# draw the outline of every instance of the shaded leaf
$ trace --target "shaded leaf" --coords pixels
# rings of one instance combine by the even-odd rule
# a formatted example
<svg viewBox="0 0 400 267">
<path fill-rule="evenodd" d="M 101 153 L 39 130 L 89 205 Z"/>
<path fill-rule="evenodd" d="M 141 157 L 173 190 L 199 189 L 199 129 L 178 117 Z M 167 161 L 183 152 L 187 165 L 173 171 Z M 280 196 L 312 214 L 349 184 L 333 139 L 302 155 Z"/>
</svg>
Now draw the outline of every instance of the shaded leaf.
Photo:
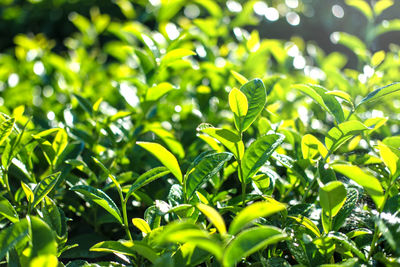
<svg viewBox="0 0 400 267">
<path fill-rule="evenodd" d="M 118 208 L 112 199 L 100 189 L 97 189 L 90 186 L 84 185 L 79 185 L 77 186 L 71 187 L 71 189 L 70 190 L 79 192 L 92 201 L 98 204 L 113 216 L 122 224 L 122 220 L 120 212 Z"/>
<path fill-rule="evenodd" d="M 129 189 L 128 193 L 126 195 L 126 199 L 128 199 L 132 194 L 132 193 L 155 180 L 160 178 L 170 173 L 170 169 L 169 171 L 168 168 L 164 167 L 157 167 L 150 170 L 138 177 Z"/>
</svg>

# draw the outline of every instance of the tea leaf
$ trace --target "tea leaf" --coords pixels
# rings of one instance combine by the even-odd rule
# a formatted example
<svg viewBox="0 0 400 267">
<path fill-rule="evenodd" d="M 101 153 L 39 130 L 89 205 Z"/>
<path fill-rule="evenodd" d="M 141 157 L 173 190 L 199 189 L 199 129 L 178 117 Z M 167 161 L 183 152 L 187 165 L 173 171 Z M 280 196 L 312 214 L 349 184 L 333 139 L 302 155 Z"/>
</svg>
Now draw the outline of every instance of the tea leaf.
<svg viewBox="0 0 400 267">
<path fill-rule="evenodd" d="M 174 90 L 174 89 L 173 85 L 167 82 L 163 82 L 159 84 L 148 89 L 145 97 L 146 101 L 156 101 L 164 95 L 170 91 Z"/>
<path fill-rule="evenodd" d="M 122 220 L 120 212 L 118 208 L 112 199 L 100 189 L 97 189 L 90 186 L 84 185 L 77 185 L 79 186 L 74 186 L 70 188 L 70 190 L 79 192 L 92 201 L 96 203 L 106 210 L 108 212 L 114 217 L 122 224 Z"/>
<path fill-rule="evenodd" d="M 1 217 L 4 217 L 11 221 L 13 223 L 15 223 L 19 221 L 19 218 L 17 212 L 8 200 L 2 196 L 0 196 L 0 213 Z"/>
<path fill-rule="evenodd" d="M 373 19 L 373 13 L 371 8 L 369 4 L 363 0 L 345 0 L 345 3 L 348 5 L 353 7 L 357 9 L 369 20 Z"/>
<path fill-rule="evenodd" d="M 0 233 L 0 259 L 3 259 L 7 252 L 8 252 L 13 248 L 28 241 L 29 237 L 28 235 L 29 233 L 29 227 L 28 223 L 26 219 L 24 219 L 20 221 L 15 223 L 8 227 L 1 230 Z"/>
<path fill-rule="evenodd" d="M 263 83 L 260 79 L 254 79 L 241 86 L 240 91 L 243 92 L 247 99 L 248 103 L 248 110 L 246 115 L 243 119 L 242 124 L 242 131 L 245 132 L 256 119 L 263 109 L 266 103 L 266 90 Z"/>
<path fill-rule="evenodd" d="M 359 167 L 350 165 L 339 164 L 335 164 L 331 166 L 335 171 L 339 172 L 344 175 L 351 179 L 363 187 L 374 201 L 378 209 L 382 208 L 382 205 L 384 200 L 384 196 L 383 189 L 378 179 L 373 176 L 366 173 L 362 171 Z"/>
<path fill-rule="evenodd" d="M 246 84 L 248 81 L 248 79 L 243 76 L 239 73 L 233 70 L 230 71 L 230 72 L 235 79 L 242 85 Z"/>
<path fill-rule="evenodd" d="M 374 101 L 389 94 L 396 92 L 400 90 L 400 82 L 396 82 L 394 83 L 393 83 L 377 89 L 375 90 L 370 93 L 357 104 L 356 107 L 357 108 L 361 105 L 369 102 Z"/>
<path fill-rule="evenodd" d="M 394 1 L 392 0 L 378 0 L 373 7 L 373 10 L 375 14 L 375 16 L 379 16 L 383 11 L 390 7 L 394 4 Z"/>
<path fill-rule="evenodd" d="M 25 183 L 21 181 L 21 186 L 30 205 L 33 203 L 34 199 L 34 194 L 29 186 L 25 184 Z"/>
<path fill-rule="evenodd" d="M 220 153 L 212 153 L 205 156 L 200 159 L 192 168 L 188 170 L 185 176 L 186 194 L 187 198 L 190 199 L 198 188 L 210 179 L 219 172 L 226 162 L 230 160 L 233 154 L 226 152 Z"/>
<path fill-rule="evenodd" d="M 104 241 L 99 243 L 98 243 L 90 248 L 90 251 L 106 252 L 113 253 L 118 253 L 134 257 L 138 254 L 142 256 L 151 262 L 156 261 L 159 257 L 153 249 L 149 246 L 143 242 L 137 241 L 131 242 L 133 241 Z"/>
<path fill-rule="evenodd" d="M 243 172 L 243 178 L 246 183 L 265 163 L 268 159 L 277 148 L 284 140 L 285 136 L 280 134 L 267 134 L 255 140 L 246 150 L 242 160 Z"/>
<path fill-rule="evenodd" d="M 62 172 L 58 172 L 48 176 L 40 181 L 37 185 L 33 191 L 34 197 L 34 201 L 31 207 L 35 207 L 38 203 L 39 204 L 42 199 L 50 192 L 57 183 L 58 180 Z"/>
<path fill-rule="evenodd" d="M 319 189 L 320 204 L 323 210 L 323 211 L 328 213 L 330 217 L 334 217 L 339 211 L 342 207 L 345 202 L 346 198 L 346 194 L 347 192 L 342 182 L 338 181 L 332 181 L 325 185 Z"/>
<path fill-rule="evenodd" d="M 242 232 L 235 238 L 230 242 L 224 254 L 223 261 L 223 265 L 227 267 L 229 266 L 233 266 L 242 258 L 244 258 L 257 251 L 269 245 L 277 243 L 285 239 L 286 235 L 278 228 L 271 226 L 261 226 L 257 227 L 251 228 Z"/>
<path fill-rule="evenodd" d="M 40 255 L 57 255 L 57 243 L 54 235 L 50 227 L 43 221 L 37 217 L 32 216 L 31 218 L 30 216 L 31 232 L 32 248 L 30 257 L 33 258 Z"/>
<path fill-rule="evenodd" d="M 161 66 L 165 67 L 170 65 L 174 62 L 188 56 L 195 55 L 196 55 L 196 53 L 190 50 L 182 48 L 177 48 L 179 49 L 175 49 L 168 52 L 167 53 L 161 60 L 160 66 Z"/>
<path fill-rule="evenodd" d="M 327 149 L 332 152 L 338 149 L 342 144 L 350 139 L 366 130 L 370 129 L 369 128 L 365 126 L 365 125 L 358 121 L 347 121 L 342 123 L 328 131 L 328 132 L 325 137 L 325 144 Z"/>
<path fill-rule="evenodd" d="M 309 219 L 308 218 L 301 215 L 296 216 L 298 217 L 290 216 L 287 217 L 290 218 L 294 220 L 302 225 L 308 229 L 312 232 L 318 237 L 322 236 L 317 226 Z"/>
<path fill-rule="evenodd" d="M 136 226 L 141 232 L 145 234 L 149 234 L 151 231 L 150 227 L 146 221 L 140 218 L 132 218 L 132 222 L 134 226 Z"/>
<path fill-rule="evenodd" d="M 125 198 L 128 199 L 132 194 L 132 193 L 155 180 L 160 178 L 170 173 L 170 169 L 169 171 L 166 167 L 157 167 L 150 170 L 138 177 L 129 189 L 128 193 L 127 193 Z"/>
<path fill-rule="evenodd" d="M 317 138 L 310 134 L 305 134 L 307 135 L 304 135 L 301 141 L 301 145 L 302 153 L 304 159 L 314 159 L 315 157 L 318 153 L 324 158 L 327 156 L 328 152 L 326 148 Z"/>
<path fill-rule="evenodd" d="M 15 120 L 14 118 L 10 118 L 4 121 L 0 124 L 0 146 L 2 145 L 7 138 L 11 133 L 14 126 Z"/>
<path fill-rule="evenodd" d="M 356 189 L 352 188 L 347 188 L 347 194 L 345 202 L 335 217 L 333 221 L 333 225 L 332 230 L 337 231 L 339 230 L 344 223 L 346 219 L 353 211 L 358 201 L 359 195 L 358 191 Z"/>
<path fill-rule="evenodd" d="M 241 159 L 243 157 L 244 153 L 244 146 L 243 142 L 238 134 L 228 129 L 215 128 L 211 125 L 203 123 L 198 126 L 197 130 L 207 134 L 212 137 L 216 139 L 221 143 L 230 151 L 234 154 L 237 159 Z"/>
<path fill-rule="evenodd" d="M 286 209 L 285 205 L 277 201 L 271 199 L 268 201 L 262 201 L 254 203 L 248 206 L 238 213 L 232 222 L 229 228 L 229 234 L 234 235 L 236 234 L 248 224 L 254 220 L 261 217 L 267 217 L 275 213 L 282 211 Z"/>
<path fill-rule="evenodd" d="M 220 214 L 213 208 L 207 205 L 200 203 L 199 202 L 196 206 L 208 219 L 218 230 L 221 235 L 225 235 L 227 231 L 226 230 L 225 222 L 224 221 Z"/>
<path fill-rule="evenodd" d="M 342 245 L 346 250 L 348 250 L 352 252 L 360 258 L 361 260 L 366 261 L 366 257 L 358 248 L 356 244 L 356 243 L 351 240 L 345 235 L 343 233 L 337 232 L 329 232 L 327 236 L 331 238 Z"/>
<path fill-rule="evenodd" d="M 246 97 L 244 93 L 235 88 L 233 88 L 229 94 L 229 105 L 231 110 L 234 114 L 234 118 L 235 124 L 236 127 L 239 132 L 242 132 L 243 126 L 242 124 L 243 118 L 247 113 L 248 111 L 248 102 Z"/>
<path fill-rule="evenodd" d="M 148 142 L 137 142 L 136 144 L 145 149 L 155 156 L 162 164 L 170 170 L 172 174 L 176 177 L 178 181 L 182 184 L 182 175 L 180 167 L 177 160 L 174 155 L 162 146 L 160 144 Z"/>
<path fill-rule="evenodd" d="M 379 141 L 378 142 L 378 147 L 380 156 L 385 164 L 388 168 L 393 178 L 396 178 L 397 174 L 400 170 L 400 150 L 395 148 L 392 148 Z"/>
<path fill-rule="evenodd" d="M 309 96 L 323 108 L 333 116 L 334 116 L 338 124 L 344 121 L 344 114 L 342 108 L 340 104 L 333 95 L 326 93 L 329 91 L 321 86 L 308 84 L 309 85 L 300 84 L 293 86 L 296 89 Z"/>
</svg>

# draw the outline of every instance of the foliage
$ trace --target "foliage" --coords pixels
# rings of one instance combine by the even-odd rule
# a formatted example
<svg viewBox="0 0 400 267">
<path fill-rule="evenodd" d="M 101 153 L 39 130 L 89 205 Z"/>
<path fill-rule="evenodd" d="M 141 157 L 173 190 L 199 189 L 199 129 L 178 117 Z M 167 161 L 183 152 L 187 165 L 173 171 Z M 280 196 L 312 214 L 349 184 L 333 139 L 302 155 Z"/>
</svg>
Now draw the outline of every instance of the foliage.
<svg viewBox="0 0 400 267">
<path fill-rule="evenodd" d="M 116 20 L 94 8 L 89 17 L 73 13 L 70 18 L 78 31 L 64 41 L 69 52 L 58 54 L 53 48 L 53 43 L 42 35 L 15 37 L 15 51 L 0 55 L 1 106 L 0 123 L 1 185 L 0 204 L 0 257 L 3 262 L 20 266 L 214 266 L 256 265 L 260 266 L 317 265 L 362 266 L 384 264 L 392 267 L 400 264 L 399 238 L 399 193 L 400 157 L 398 79 L 400 71 L 399 48 L 393 45 L 390 51 L 371 51 L 368 39 L 361 41 L 346 33 L 340 33 L 338 42 L 353 49 L 358 59 L 359 69 L 346 68 L 346 57 L 338 52 L 327 54 L 315 45 L 296 38 L 289 41 L 261 38 L 256 30 L 250 33 L 245 30 L 255 3 L 249 0 L 238 14 L 224 10 L 212 1 L 192 1 L 202 16 L 192 20 L 178 15 L 185 1 L 163 1 L 148 11 L 155 16 L 152 29 L 135 19 L 130 1 L 116 1 L 128 20 Z M 376 15 L 391 5 L 380 0 L 373 6 L 346 1 L 348 5 L 357 7 L 372 24 Z M 380 25 L 369 29 L 374 38 L 384 31 Z M 303 59 L 306 65 L 299 67 L 296 62 Z M 396 31 L 396 20 L 388 24 Z"/>
</svg>

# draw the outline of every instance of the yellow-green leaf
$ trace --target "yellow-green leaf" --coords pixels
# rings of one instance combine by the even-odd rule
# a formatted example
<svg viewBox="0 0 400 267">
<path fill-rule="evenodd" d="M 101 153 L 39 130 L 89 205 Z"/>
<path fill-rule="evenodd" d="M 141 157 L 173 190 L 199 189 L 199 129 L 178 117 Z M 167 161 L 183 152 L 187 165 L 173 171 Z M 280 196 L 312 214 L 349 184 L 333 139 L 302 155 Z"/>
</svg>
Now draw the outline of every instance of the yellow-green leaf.
<svg viewBox="0 0 400 267">
<path fill-rule="evenodd" d="M 140 218 L 133 218 L 132 221 L 133 225 L 139 229 L 142 233 L 147 234 L 151 232 L 151 228 L 150 227 L 146 221 Z"/>
<path fill-rule="evenodd" d="M 378 66 L 385 58 L 385 52 L 384 50 L 380 50 L 380 51 L 375 52 L 371 59 L 371 65 L 374 67 Z"/>
<path fill-rule="evenodd" d="M 378 142 L 378 147 L 380 155 L 381 158 L 390 171 L 391 174 L 394 175 L 399 171 L 398 167 L 400 164 L 400 150 L 396 149 L 397 148 L 392 148 L 379 141 Z"/>
<path fill-rule="evenodd" d="M 199 204 L 198 202 L 197 207 L 208 219 L 217 229 L 221 235 L 225 235 L 227 231 L 226 230 L 225 222 L 224 221 L 220 214 L 213 208 L 207 205 L 200 203 Z"/>
<path fill-rule="evenodd" d="M 353 7 L 357 9 L 363 14 L 364 14 L 366 18 L 370 20 L 371 19 L 373 18 L 373 13 L 371 8 L 369 4 L 363 0 L 345 0 L 345 3 L 348 5 Z"/>
<path fill-rule="evenodd" d="M 21 180 L 21 185 L 24 192 L 29 203 L 33 203 L 34 199 L 34 195 L 33 192 L 30 187 L 23 182 Z"/>
<path fill-rule="evenodd" d="M 364 172 L 363 170 L 356 166 L 350 165 L 340 164 L 336 164 L 331 166 L 334 170 L 346 176 L 354 181 L 363 187 L 367 192 L 375 203 L 378 209 L 381 209 L 384 201 L 384 196 L 383 189 L 378 179 L 371 175 Z"/>
<path fill-rule="evenodd" d="M 373 8 L 375 15 L 378 16 L 385 10 L 394 4 L 394 1 L 392 0 L 378 0 L 380 1 L 376 2 Z"/>
<path fill-rule="evenodd" d="M 254 220 L 261 217 L 266 217 L 286 209 L 285 205 L 273 199 L 269 199 L 268 201 L 262 201 L 254 203 L 248 206 L 241 211 L 233 220 L 230 226 L 229 231 L 230 234 L 235 235 L 248 224 Z"/>
<path fill-rule="evenodd" d="M 159 144 L 150 142 L 137 142 L 137 146 L 138 145 L 146 150 L 155 156 L 164 166 L 168 168 L 171 172 L 177 179 L 181 184 L 182 182 L 182 173 L 179 165 L 177 160 L 173 154 L 169 151 Z"/>
<path fill-rule="evenodd" d="M 244 77 L 244 76 L 239 73 L 235 71 L 232 70 L 230 71 L 234 78 L 242 85 L 243 85 L 248 82 L 248 79 Z"/>
<path fill-rule="evenodd" d="M 196 55 L 196 53 L 188 49 L 180 48 L 169 51 L 162 59 L 161 62 L 161 66 L 167 66 L 178 60 L 183 59 L 181 58 L 189 56 L 193 55 Z"/>
<path fill-rule="evenodd" d="M 301 143 L 302 154 L 304 159 L 314 159 L 317 154 L 319 153 L 324 159 L 328 153 L 328 152 L 325 146 L 314 136 L 310 134 L 307 134 L 303 136 Z"/>
</svg>

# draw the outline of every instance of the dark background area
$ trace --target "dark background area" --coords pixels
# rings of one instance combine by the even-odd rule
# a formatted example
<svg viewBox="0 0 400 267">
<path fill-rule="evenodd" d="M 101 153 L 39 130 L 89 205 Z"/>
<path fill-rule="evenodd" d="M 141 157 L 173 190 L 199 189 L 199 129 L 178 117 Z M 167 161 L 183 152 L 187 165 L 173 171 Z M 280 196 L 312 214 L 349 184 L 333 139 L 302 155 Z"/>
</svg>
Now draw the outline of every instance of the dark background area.
<svg viewBox="0 0 400 267">
<path fill-rule="evenodd" d="M 115 20 L 127 20 L 114 0 L 108 0 L 4 0 L 0 2 L 0 51 L 5 52 L 13 47 L 13 38 L 18 34 L 42 33 L 48 38 L 56 41 L 55 51 L 61 51 L 65 49 L 63 42 L 65 38 L 77 31 L 74 25 L 70 22 L 68 17 L 73 11 L 89 18 L 90 10 L 93 6 L 99 7 L 101 13 L 109 14 Z M 293 10 L 301 16 L 300 24 L 296 26 L 290 25 L 282 14 L 279 20 L 272 22 L 259 16 L 259 24 L 247 28 L 250 30 L 257 27 L 262 38 L 290 39 L 291 36 L 299 36 L 307 41 L 314 40 L 325 52 L 338 51 L 347 54 L 351 62 L 355 60 L 354 54 L 346 48 L 332 43 L 329 38 L 332 32 L 343 31 L 355 35 L 364 40 L 367 21 L 359 11 L 346 5 L 343 0 L 299 0 L 299 7 Z M 146 5 L 150 5 L 146 0 L 132 0 L 136 15 L 136 19 L 152 28 L 156 19 L 153 14 L 146 13 Z M 400 32 L 390 32 L 377 37 L 369 48 L 373 51 L 382 50 L 388 50 L 390 43 L 397 43 L 400 38 Z M 398 18 L 400 13 L 400 1 L 395 1 L 394 5 L 385 11 L 376 19 L 376 23 L 386 20 Z M 332 5 L 340 5 L 344 11 L 344 18 L 337 18 L 332 14 Z M 264 0 L 269 7 L 277 7 L 285 4 L 285 0 Z M 227 10 L 226 1 L 218 1 L 221 8 Z M 245 5 L 246 1 L 237 1 Z"/>
</svg>

